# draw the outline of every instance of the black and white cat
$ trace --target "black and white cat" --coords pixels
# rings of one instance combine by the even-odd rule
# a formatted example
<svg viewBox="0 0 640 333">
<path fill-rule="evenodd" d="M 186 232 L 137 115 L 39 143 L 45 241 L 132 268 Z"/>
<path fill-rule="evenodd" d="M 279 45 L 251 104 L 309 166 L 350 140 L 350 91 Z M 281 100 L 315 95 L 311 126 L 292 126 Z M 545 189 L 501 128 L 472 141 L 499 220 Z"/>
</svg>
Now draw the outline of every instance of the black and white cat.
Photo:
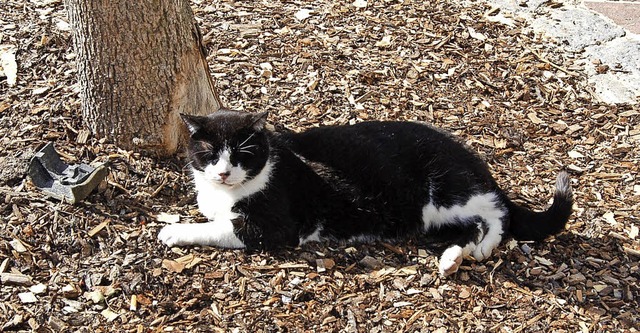
<svg viewBox="0 0 640 333">
<path fill-rule="evenodd" d="M 265 129 L 266 113 L 256 114 L 226 110 L 221 110 L 208 116 L 182 116 L 191 134 L 188 150 L 195 182 L 199 209 L 210 221 L 206 223 L 166 225 L 159 234 L 158 238 L 168 246 L 192 245 L 210 245 L 228 248 L 271 249 L 327 239 L 351 240 L 374 239 L 393 239 L 424 234 L 448 235 L 449 245 L 440 257 L 439 269 L 442 276 L 456 272 L 464 256 L 471 255 L 478 261 L 487 258 L 508 233 L 521 240 L 541 240 L 564 229 L 572 210 L 572 195 L 568 175 L 562 171 L 557 177 L 553 204 L 545 212 L 534 212 L 511 201 L 495 182 L 483 161 L 446 133 L 424 124 L 409 122 L 367 122 L 354 125 L 314 128 L 301 133 L 274 133 Z"/>
</svg>

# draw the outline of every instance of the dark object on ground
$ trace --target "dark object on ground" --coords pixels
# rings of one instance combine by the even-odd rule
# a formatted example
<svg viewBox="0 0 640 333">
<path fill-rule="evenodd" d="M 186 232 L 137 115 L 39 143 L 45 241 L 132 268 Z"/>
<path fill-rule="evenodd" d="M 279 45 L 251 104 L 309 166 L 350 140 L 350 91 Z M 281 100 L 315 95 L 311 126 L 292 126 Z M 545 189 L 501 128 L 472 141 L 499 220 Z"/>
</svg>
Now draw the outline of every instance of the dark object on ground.
<svg viewBox="0 0 640 333">
<path fill-rule="evenodd" d="M 61 160 L 52 143 L 47 143 L 44 147 L 37 152 L 31 160 L 28 173 L 34 184 L 46 194 L 50 196 L 73 204 L 87 197 L 92 190 L 106 177 L 108 170 L 104 163 L 95 168 L 86 164 L 68 165 Z"/>
</svg>

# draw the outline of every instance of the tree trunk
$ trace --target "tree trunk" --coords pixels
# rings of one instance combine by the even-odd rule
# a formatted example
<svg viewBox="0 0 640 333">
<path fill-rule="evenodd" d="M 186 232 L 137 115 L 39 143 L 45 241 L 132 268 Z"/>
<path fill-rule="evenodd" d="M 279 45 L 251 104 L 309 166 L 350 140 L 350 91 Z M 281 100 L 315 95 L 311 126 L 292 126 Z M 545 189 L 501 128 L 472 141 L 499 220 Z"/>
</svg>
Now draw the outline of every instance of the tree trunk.
<svg viewBox="0 0 640 333">
<path fill-rule="evenodd" d="M 78 69 L 78 78 L 81 89 L 82 113 L 85 122 L 94 135 L 112 141 L 124 149 L 145 150 L 163 155 L 174 154 L 182 137 L 182 124 L 179 113 L 203 115 L 216 111 L 222 106 L 214 87 L 201 43 L 201 37 L 188 0 L 141 0 L 135 1 L 111 0 L 66 0 L 67 13 L 73 30 Z"/>
</svg>

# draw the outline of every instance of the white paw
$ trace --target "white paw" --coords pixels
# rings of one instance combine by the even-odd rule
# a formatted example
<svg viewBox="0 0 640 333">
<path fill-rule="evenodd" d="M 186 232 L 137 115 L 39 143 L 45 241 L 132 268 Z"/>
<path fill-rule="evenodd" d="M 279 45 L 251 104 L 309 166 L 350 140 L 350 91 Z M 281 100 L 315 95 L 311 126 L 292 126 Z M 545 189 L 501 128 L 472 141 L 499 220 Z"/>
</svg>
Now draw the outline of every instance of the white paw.
<svg viewBox="0 0 640 333">
<path fill-rule="evenodd" d="M 170 247 L 191 244 L 193 241 L 193 235 L 190 235 L 188 228 L 183 224 L 173 224 L 165 226 L 158 234 L 158 239 L 168 246 Z"/>
<path fill-rule="evenodd" d="M 487 236 L 479 243 L 473 251 L 473 256 L 477 261 L 481 261 L 487 258 L 491 255 L 493 251 L 499 244 L 501 239 L 500 237 L 493 239 Z"/>
<path fill-rule="evenodd" d="M 459 246 L 455 245 L 445 250 L 442 255 L 440 259 L 439 266 L 439 272 L 441 276 L 445 277 L 454 273 L 458 271 L 463 259 L 463 249 Z"/>
</svg>

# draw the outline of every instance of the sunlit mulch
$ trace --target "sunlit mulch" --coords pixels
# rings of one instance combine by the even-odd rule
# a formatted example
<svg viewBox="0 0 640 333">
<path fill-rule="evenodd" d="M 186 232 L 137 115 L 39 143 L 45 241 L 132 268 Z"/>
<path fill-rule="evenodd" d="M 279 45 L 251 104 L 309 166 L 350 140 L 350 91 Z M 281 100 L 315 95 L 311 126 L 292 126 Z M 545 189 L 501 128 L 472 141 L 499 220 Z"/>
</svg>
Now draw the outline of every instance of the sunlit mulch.
<svg viewBox="0 0 640 333">
<path fill-rule="evenodd" d="M 183 222 L 201 221 L 184 159 L 160 160 L 121 150 L 96 138 L 77 143 L 82 127 L 72 45 L 62 1 L 0 1 L 0 52 L 15 52 L 18 69 L 17 85 L 11 88 L 0 74 L 0 191 L 2 195 L 0 251 L 0 327 L 6 331 L 77 331 L 86 332 L 216 331 L 475 332 L 494 331 L 517 332 L 638 331 L 639 264 L 638 221 L 640 186 L 637 179 L 640 141 L 639 107 L 595 105 L 574 55 L 561 53 L 552 45 L 523 33 L 522 22 L 501 17 L 502 13 L 479 5 L 466 8 L 449 1 L 368 1 L 314 1 L 228 1 L 194 3 L 220 94 L 231 108 L 253 111 L 270 110 L 270 122 L 277 128 L 299 130 L 313 126 L 386 119 L 426 121 L 455 133 L 488 161 L 499 183 L 517 200 L 542 210 L 548 202 L 558 170 L 570 170 L 576 198 L 575 213 L 566 232 L 542 244 L 507 242 L 486 262 L 467 261 L 458 274 L 444 280 L 437 275 L 437 261 L 423 241 L 363 244 L 313 244 L 300 249 L 270 253 L 250 253 L 212 248 L 167 249 L 155 239 L 161 226 L 158 214 L 178 215 Z M 38 146 L 51 140 L 68 163 L 110 162 L 109 179 L 91 197 L 73 206 L 44 197 L 25 177 L 26 165 Z"/>
</svg>

